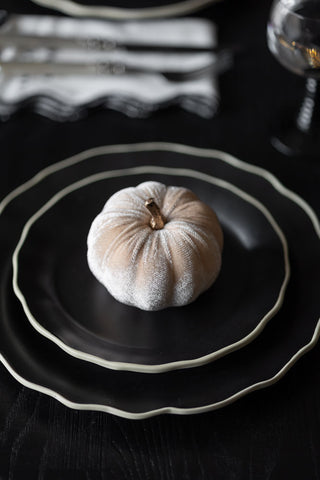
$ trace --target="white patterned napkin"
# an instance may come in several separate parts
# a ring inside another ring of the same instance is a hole
[[[199,47],[213,47],[216,43],[216,28],[209,20],[192,18],[146,21],[114,22],[98,20],[83,20],[61,17],[14,15],[0,29],[0,34],[7,33],[29,35],[39,35],[39,47],[23,50],[12,45],[4,47],[0,55],[3,61],[18,59],[22,61],[79,63],[84,62],[119,62],[131,67],[147,68],[148,72],[113,75],[14,75],[0,74],[0,113],[2,117],[9,116],[24,104],[32,102],[35,109],[41,113],[55,119],[62,120],[79,115],[83,108],[94,105],[102,105],[122,112],[133,117],[145,116],[158,109],[170,105],[176,105],[207,118],[212,117],[217,110],[219,97],[216,81],[211,72],[206,72],[195,78],[190,78],[183,81],[172,81],[160,74],[160,70],[185,72],[208,66],[214,59],[214,53],[208,52],[181,53],[134,51],[119,47],[109,51],[96,51],[74,46],[66,48],[49,49],[41,44],[41,36],[65,38],[70,37],[112,39],[122,44],[126,43]]]

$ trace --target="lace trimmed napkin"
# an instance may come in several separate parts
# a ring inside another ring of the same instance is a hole
[[[85,75],[74,74],[66,75],[43,74],[31,75],[20,74],[16,75],[0,74],[0,115],[4,118],[9,116],[22,106],[31,103],[38,112],[56,120],[63,120],[76,117],[87,107],[99,105],[118,110],[132,117],[143,117],[165,106],[176,105],[207,118],[211,117],[216,113],[219,102],[217,83],[212,70],[195,77],[186,78],[182,81],[173,81],[158,73],[164,70],[187,72],[210,65],[216,57],[211,51],[180,52],[164,50],[150,51],[136,51],[124,48],[124,44],[135,44],[207,48],[216,46],[216,27],[208,20],[191,18],[148,21],[114,22],[95,20],[83,20],[59,17],[14,15],[0,28],[0,34],[39,35],[39,44],[32,48],[10,45],[5,46],[1,52],[1,61],[9,61],[36,62],[78,64],[82,62],[95,64],[111,62],[121,63],[131,68],[140,68],[140,73]],[[42,37],[111,39],[120,44],[117,48],[101,51],[72,45],[65,47],[48,48],[40,43]]]

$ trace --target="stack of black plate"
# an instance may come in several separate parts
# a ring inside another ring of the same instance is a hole
[[[320,333],[319,315],[320,303],[316,286],[311,280],[320,269],[319,223],[313,211],[302,199],[284,187],[268,172],[238,160],[223,152],[165,143],[145,143],[102,147],[81,153],[43,171],[3,200],[0,207],[1,230],[7,232],[1,239],[1,290],[0,342],[1,360],[16,379],[25,385],[53,396],[71,408],[101,410],[129,418],[143,418],[160,413],[192,414],[222,407],[251,391],[276,383],[303,354],[314,346]],[[92,275],[86,261],[86,238],[92,221],[110,195],[122,188],[146,181],[157,180],[169,185],[182,185],[191,189],[217,212],[224,231],[225,241],[221,274],[213,286],[190,305],[156,312],[146,312],[118,303]]]

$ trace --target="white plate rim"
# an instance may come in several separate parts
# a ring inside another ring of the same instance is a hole
[[[263,330],[269,321],[274,317],[281,307],[290,276],[290,265],[287,240],[282,230],[268,209],[257,199],[231,183],[217,177],[191,169],[143,165],[139,166],[121,169],[103,171],[84,178],[71,184],[59,191],[50,199],[26,221],[20,238],[12,256],[13,274],[13,290],[22,306],[27,318],[35,330],[55,344],[71,356],[112,370],[127,371],[142,373],[161,373],[173,370],[202,366],[243,347],[255,339]],[[104,359],[93,354],[86,353],[68,345],[41,324],[32,313],[18,281],[19,271],[19,255],[27,238],[32,225],[64,197],[86,186],[102,180],[123,177],[134,176],[144,174],[161,174],[169,176],[185,177],[198,179],[230,191],[253,206],[262,213],[277,235],[282,246],[284,275],[276,301],[267,313],[262,317],[253,330],[241,339],[220,349],[200,357],[158,364],[144,364],[115,361]]]
[[[312,207],[300,196],[286,187],[270,172],[264,168],[247,163],[226,152],[213,149],[207,149],[169,142],[148,142],[144,143],[121,144],[97,147],[79,153],[43,169],[37,174],[5,196],[0,203],[0,216],[9,204],[17,197],[37,184],[43,179],[59,170],[80,162],[91,156],[112,151],[117,152],[132,152],[153,150],[172,151],[189,155],[197,155],[204,158],[216,158],[241,170],[254,174],[263,178],[269,183],[281,194],[296,203],[308,216],[320,241],[320,226],[318,217]],[[283,367],[274,375],[269,378],[253,384],[218,402],[191,408],[184,408],[168,406],[160,409],[137,413],[130,412],[106,405],[72,402],[57,392],[51,389],[30,381],[23,377],[15,370],[0,352],[0,360],[9,373],[21,384],[29,388],[52,397],[69,408],[80,410],[100,411],[129,419],[143,419],[162,414],[188,415],[209,412],[226,406],[254,391],[273,385],[283,377],[303,355],[310,351],[316,344],[320,335],[320,317],[310,341],[297,351]]]
[[[76,17],[91,17],[108,19],[121,20],[147,19],[169,17],[177,16],[193,12],[220,0],[186,0],[179,2],[173,2],[169,5],[140,8],[134,9],[108,6],[94,5],[86,5],[80,4],[73,0],[31,0],[33,3],[62,12],[62,13]]]

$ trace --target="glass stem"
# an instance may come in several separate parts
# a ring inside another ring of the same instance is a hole
[[[307,78],[306,82],[304,99],[300,108],[296,121],[297,128],[304,133],[313,134],[318,132],[320,135],[320,82],[313,78]]]

